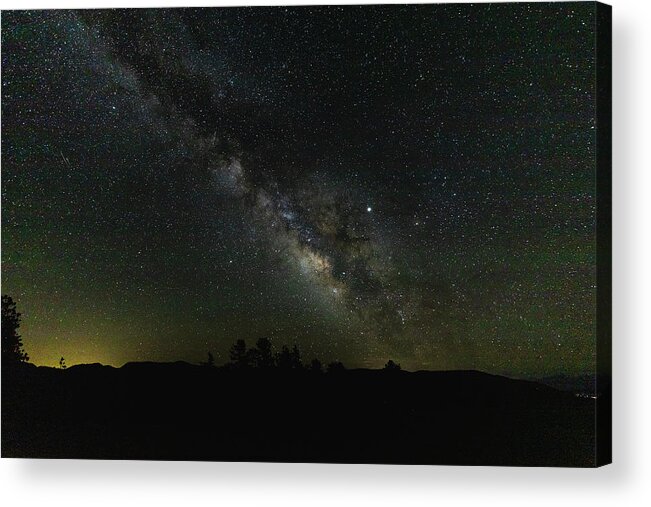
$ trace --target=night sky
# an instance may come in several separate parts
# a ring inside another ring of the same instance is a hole
[[[275,347],[297,344],[306,359],[341,360],[348,367],[381,367],[390,357],[407,369],[475,369],[518,376],[589,372],[595,365],[595,161],[594,3],[526,4],[2,12],[2,293],[12,295],[23,314],[22,335],[26,350],[35,364],[99,362],[118,366],[136,360],[201,362],[209,349],[222,364],[234,340],[270,337]]]

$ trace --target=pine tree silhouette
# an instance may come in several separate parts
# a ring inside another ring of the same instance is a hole
[[[257,340],[256,345],[256,350],[257,352],[255,360],[255,367],[266,369],[271,368],[275,365],[271,342],[268,338],[264,338],[264,337]]]
[[[248,366],[250,357],[247,353],[246,344],[243,339],[238,339],[235,343],[230,350],[230,357],[232,364],[238,367],[243,367]]]
[[[309,369],[309,370],[313,372],[317,372],[321,373],[323,368],[323,366],[320,360],[316,358],[315,358],[310,362]]]
[[[283,345],[281,349],[277,356],[277,366],[282,369],[291,369],[293,364],[293,360],[292,353],[287,346]]]
[[[21,315],[16,309],[16,304],[11,297],[7,295],[2,295],[2,302],[1,331],[2,339],[1,346],[2,360],[4,364],[13,363],[25,362],[29,360],[28,356],[24,351],[21,337],[18,333],[18,328],[20,327]]]
[[[391,371],[399,371],[402,369],[401,368],[400,364],[394,362],[393,360],[389,359],[387,363],[385,364],[384,369],[384,370]]]

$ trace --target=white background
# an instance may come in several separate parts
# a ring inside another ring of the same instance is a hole
[[[423,504],[501,506],[630,506],[651,505],[651,386],[649,369],[651,361],[650,299],[651,163],[650,106],[651,18],[648,0],[613,0],[613,133],[614,140],[613,181],[614,443],[614,464],[600,469],[526,469],[522,468],[329,465],[307,464],[274,464],[44,460],[0,460],[0,500],[6,505],[89,506],[119,505],[176,506],[212,502],[228,505],[408,505]],[[92,0],[56,1],[0,0],[2,8],[134,7],[128,1]],[[136,1],[136,6],[227,5],[269,5],[275,2],[245,1]],[[299,4],[308,2],[279,1],[275,4]],[[321,3],[351,3],[330,1]]]

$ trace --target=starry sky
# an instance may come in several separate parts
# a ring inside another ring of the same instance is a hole
[[[99,362],[118,366],[133,360],[204,360],[209,349],[222,364],[233,341],[269,337],[275,346],[297,344],[306,358],[343,361],[348,367],[380,367],[391,357],[407,369],[475,369],[517,376],[588,372],[595,366],[595,7],[590,3],[60,11],[2,12],[2,292],[17,300],[25,349],[36,364]]]

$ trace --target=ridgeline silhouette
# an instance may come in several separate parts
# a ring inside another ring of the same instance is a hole
[[[58,369],[29,364],[17,331],[21,318],[11,297],[2,296],[2,457],[314,462],[568,466],[593,466],[606,461],[610,451],[608,419],[603,420],[598,447],[595,442],[597,401],[530,382],[473,371],[405,371],[391,359],[382,370],[346,369],[340,361],[329,362],[326,369],[317,357],[304,365],[298,347],[284,345],[275,353],[270,340],[261,337],[251,349],[240,339],[230,348],[228,364],[216,367],[213,353],[207,352],[207,361],[196,365],[185,363],[128,363],[119,368],[95,364],[66,366],[62,356]],[[599,397],[599,409],[607,414],[610,392]]]

